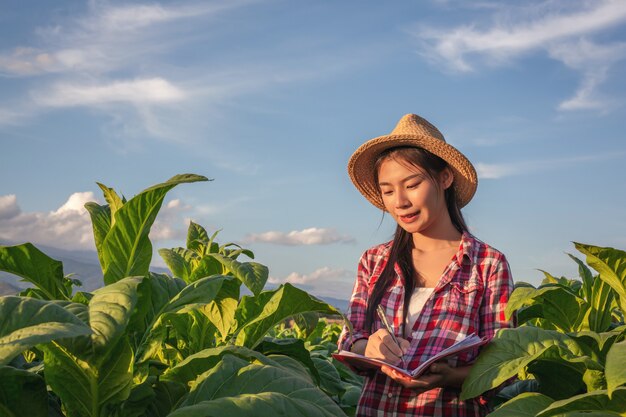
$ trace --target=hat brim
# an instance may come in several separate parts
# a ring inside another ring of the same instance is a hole
[[[366,142],[359,147],[350,158],[348,165],[348,170],[351,180],[362,195],[374,205],[382,210],[386,211],[380,192],[379,186],[375,182],[375,163],[379,155],[385,150],[393,147],[404,146],[410,146],[422,148],[438,156],[447,162],[453,173],[454,178],[453,185],[459,208],[467,205],[474,195],[477,188],[477,177],[475,169],[469,160],[453,146],[442,140],[425,135],[412,135],[388,135],[377,137]]]

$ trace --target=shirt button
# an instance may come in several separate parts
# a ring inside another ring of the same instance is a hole
[[[393,395],[390,391],[387,395],[388,398],[392,398],[393,396]]]

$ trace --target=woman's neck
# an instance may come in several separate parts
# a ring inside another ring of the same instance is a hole
[[[455,228],[451,222],[448,224],[444,224],[439,227],[428,229],[430,230],[420,233],[412,233],[413,249],[416,251],[425,253],[449,248],[453,246],[457,246],[462,234]]]

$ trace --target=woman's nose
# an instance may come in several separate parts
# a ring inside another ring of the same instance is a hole
[[[398,208],[404,208],[410,205],[410,201],[409,200],[404,192],[397,192],[395,195],[396,199],[395,200],[395,207]]]

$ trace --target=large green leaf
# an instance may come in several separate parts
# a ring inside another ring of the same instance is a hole
[[[229,345],[207,349],[187,357],[177,365],[167,370],[162,377],[163,380],[169,380],[178,382],[183,384],[187,384],[196,379],[201,374],[216,366],[222,359],[224,355],[233,355],[250,362],[254,361],[264,364],[270,364],[276,366],[280,366],[279,364],[260,353],[244,347]]]
[[[159,381],[156,376],[150,376],[146,381],[138,385],[133,386],[128,399],[123,402],[120,411],[119,417],[164,417],[170,413],[174,407],[187,392],[186,386],[178,383],[169,381]]]
[[[585,383],[584,379],[585,373],[590,370],[583,369],[579,366],[574,366],[568,361],[561,360],[560,354],[556,349],[552,348],[544,352],[541,358],[533,361],[528,364],[526,368],[526,372],[532,374],[538,382],[538,392],[548,396],[556,400],[567,398],[580,392],[585,389]],[[603,373],[599,370],[593,370],[597,373]],[[589,382],[595,384],[595,380]]]
[[[148,327],[137,351],[137,363],[143,363],[152,357],[158,349],[165,337],[165,328],[162,324],[169,314],[173,314],[179,312],[184,312],[201,307],[223,296],[227,297],[231,296],[229,292],[221,293],[222,286],[225,281],[234,280],[234,277],[222,276],[214,276],[202,279],[191,284],[185,287],[165,305],[161,309],[155,316],[153,323]]]
[[[128,325],[128,333],[135,335],[134,342],[137,345],[147,330],[154,322],[161,311],[170,301],[174,297],[185,287],[185,282],[178,278],[173,278],[165,274],[150,273],[146,276],[137,289],[139,298]]]
[[[187,406],[222,398],[231,398],[249,394],[258,394],[266,392],[280,393],[291,399],[308,403],[312,405],[311,409],[317,409],[322,415],[339,416],[343,414],[341,410],[331,398],[310,382],[285,368],[269,365],[250,364],[245,360],[229,355],[225,355],[219,364],[197,378],[192,385],[193,387],[188,397],[182,405]]]
[[[103,192],[103,195],[108,204],[110,210],[111,220],[111,226],[115,225],[115,215],[118,210],[122,207],[124,203],[123,201],[114,190],[113,188],[110,188],[100,183],[96,183]]]
[[[206,231],[202,226],[191,221],[188,230],[186,246],[189,250],[197,251],[201,249],[201,247],[209,241],[208,235]]]
[[[240,281],[234,280],[225,280],[222,286],[219,297],[202,308],[203,312],[218,330],[222,337],[222,341],[227,341],[227,338],[235,325],[235,313],[238,305],[240,290]]]
[[[488,415],[490,417],[534,417],[552,403],[554,399],[539,393],[526,392],[519,395],[504,404],[496,410]]]
[[[227,270],[232,272],[234,276],[238,278],[254,295],[258,295],[263,289],[267,281],[269,274],[269,269],[264,265],[254,262],[247,262],[243,263],[222,255],[216,254],[208,255],[213,257],[221,263]]]
[[[320,384],[321,380],[319,372],[315,362],[313,360],[309,351],[305,348],[303,339],[271,339],[267,338],[260,342],[254,349],[266,355],[286,355],[297,360],[307,368],[313,379],[318,384]]]
[[[110,284],[128,276],[142,276],[147,274],[152,255],[152,247],[148,235],[167,192],[179,184],[200,181],[206,181],[207,177],[190,174],[176,175],[165,182],[146,189],[131,199],[116,212],[114,217],[115,221],[102,244],[104,266],[104,280],[106,284]]]
[[[214,275],[220,275],[224,273],[224,268],[220,262],[217,259],[210,255],[208,255],[193,261],[193,269],[190,275],[189,274],[188,282],[193,282],[200,279]]]
[[[608,393],[612,399],[619,387],[626,384],[626,340],[613,344],[607,353],[605,369],[605,373],[607,384]]]
[[[547,360],[577,370],[581,378],[586,369],[603,369],[600,365],[585,356],[583,351],[576,341],[561,333],[528,326],[513,329],[503,329],[497,333],[496,337],[484,348],[463,385],[461,400],[475,397],[490,389],[494,388],[525,369],[532,362],[538,360]]]
[[[94,202],[87,202],[84,206],[90,215],[94,237],[95,245],[97,250],[98,258],[102,269],[104,272],[105,264],[102,246],[103,242],[111,227],[111,208],[107,205],[102,206]]]
[[[534,290],[525,287],[516,289],[513,295],[516,295],[515,292],[521,293],[525,297],[524,304],[527,305],[537,304],[541,306],[541,317],[545,319],[564,332],[570,332],[580,330],[581,325],[586,309],[586,304],[584,300],[573,293],[570,289],[558,284],[548,284],[538,289]],[[513,307],[519,303],[518,299],[513,297]]]
[[[617,415],[626,415],[626,387],[618,388],[613,394],[613,396],[610,400],[606,390],[590,392],[574,396],[570,398],[554,402],[548,407],[541,412],[537,414],[537,417],[549,417],[571,412],[597,412],[602,411],[608,413],[604,415],[612,415],[611,411]]]
[[[15,368],[8,366],[0,366],[0,416],[7,417],[20,417],[24,416],[33,417],[48,417],[48,396],[45,380],[40,376],[32,372]]]
[[[110,408],[114,407],[129,396],[133,377],[132,366],[133,354],[127,338],[122,338],[114,345],[108,347],[110,351],[109,355],[97,355],[86,361],[79,358],[59,344],[54,343],[43,346],[46,381],[61,400],[67,411],[68,417],[106,417],[110,415]]]
[[[6,365],[14,357],[25,350],[37,345],[59,339],[90,335],[93,331],[77,317],[56,303],[43,300],[13,296],[0,297],[0,365]]]
[[[222,417],[227,416],[250,417],[291,417],[295,416],[308,417],[340,417],[346,415],[339,409],[332,413],[307,400],[295,399],[277,392],[265,392],[258,394],[245,394],[234,397],[226,397],[181,408],[168,415],[168,417]]]
[[[70,299],[71,292],[64,284],[63,266],[61,262],[53,259],[49,257],[30,243],[26,243],[15,246],[0,246],[0,271],[4,271],[19,276],[25,281],[32,283],[37,287],[45,298],[50,300],[57,299]]]
[[[579,270],[579,275],[582,281],[582,285],[581,289],[583,298],[589,300],[594,282],[594,278],[589,268],[580,259],[573,255],[568,253],[568,256],[578,264]]]
[[[191,282],[191,276],[193,267],[192,262],[195,254],[193,252],[183,248],[177,248],[169,249],[161,248],[158,252],[174,276],[182,279],[187,283]]]
[[[589,307],[584,317],[583,326],[594,332],[603,332],[608,330],[611,324],[611,310],[607,306],[612,304],[614,294],[610,286],[603,280],[598,278],[593,283],[588,297]]]
[[[126,328],[135,309],[139,297],[137,289],[145,277],[127,277],[112,284],[99,289],[93,293],[93,296],[88,306],[89,314],[89,322],[90,326],[93,331],[92,340],[92,345],[96,353],[100,353],[106,351],[116,344],[117,340],[125,334]]]
[[[580,243],[575,243],[575,247],[581,252],[586,255],[587,264],[599,272],[600,278],[612,287],[619,297],[620,307],[623,313],[626,313],[626,252],[611,248],[606,248],[582,244]]]
[[[299,289],[287,283],[283,285],[278,289],[274,291],[272,296],[263,307],[259,315],[253,320],[243,326],[237,336],[236,343],[243,346],[252,347],[256,346],[260,342],[270,329],[281,321],[295,314],[311,311],[340,315],[340,311],[328,304],[317,299],[306,292]]]

